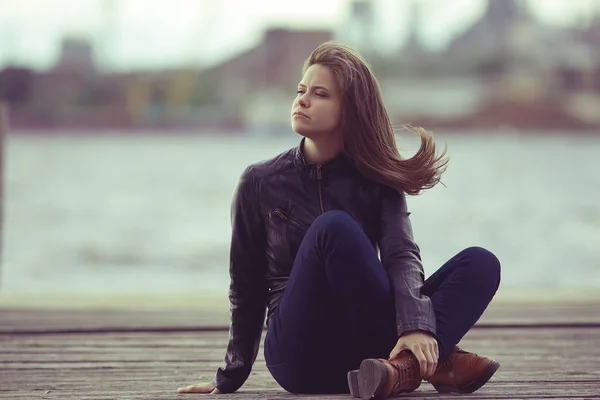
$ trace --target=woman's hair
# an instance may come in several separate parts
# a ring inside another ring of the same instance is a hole
[[[384,105],[379,84],[367,62],[354,50],[350,47],[332,42],[326,42],[317,47],[305,61],[303,73],[311,66],[316,64],[328,67],[332,70],[339,86],[342,99],[341,127],[343,134],[343,148],[345,153],[364,176],[375,181],[411,195],[419,194],[422,190],[431,188],[439,182],[442,174],[446,168],[448,160],[445,156],[445,149],[440,156],[436,155],[436,147],[431,133],[421,128],[403,126],[421,137],[421,146],[413,157],[405,159],[399,154],[392,125]]]

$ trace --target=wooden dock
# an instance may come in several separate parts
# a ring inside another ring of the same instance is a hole
[[[202,395],[176,394],[177,387],[211,379],[222,361],[227,340],[227,315],[220,311],[195,309],[125,310],[11,308],[0,308],[0,399],[155,399],[159,400],[197,398]],[[467,350],[494,357],[503,365],[490,382],[476,393],[468,395],[468,399],[496,399],[500,398],[539,399],[551,398],[600,399],[600,301],[568,304],[492,304],[482,319],[460,344]],[[229,397],[248,399],[290,399],[295,398],[350,399],[349,395],[325,396],[298,396],[284,392],[268,374],[261,352],[250,378],[241,390]],[[440,395],[426,382],[417,391],[401,397],[449,399],[457,396]]]

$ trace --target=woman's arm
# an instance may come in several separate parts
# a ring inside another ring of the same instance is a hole
[[[412,229],[406,203],[405,195],[391,189],[386,188],[382,196],[379,244],[382,263],[392,283],[395,303],[398,340],[389,357],[391,361],[403,350],[409,349],[419,361],[421,378],[425,379],[432,375],[436,370],[439,354],[437,342],[435,338],[436,328],[435,314],[431,301],[428,297],[421,294],[421,289],[424,283],[424,272],[420,255],[420,251],[413,239]]]
[[[424,282],[424,272],[418,247],[413,238],[412,228],[406,203],[405,195],[391,189],[386,188],[382,191],[380,228],[378,243],[380,250],[381,261],[392,283],[395,301],[397,329],[398,336],[410,331],[419,330],[429,332],[434,336],[436,331],[435,315],[431,301],[428,297],[421,294],[421,288]]]
[[[231,280],[229,293],[231,317],[229,336],[224,368],[219,368],[213,383],[223,393],[233,392],[241,387],[249,375],[253,364],[257,357],[265,316],[268,289],[265,277],[266,264],[265,251],[265,234],[264,225],[260,212],[257,188],[252,167],[248,167],[241,176],[234,194],[231,211],[232,229],[232,236],[230,250],[230,276]]]

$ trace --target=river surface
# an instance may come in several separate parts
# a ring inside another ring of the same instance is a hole
[[[60,293],[201,293],[228,285],[229,211],[231,196],[240,173],[250,163],[273,156],[298,143],[298,137],[291,133],[281,137],[169,135],[118,135],[99,132],[93,135],[15,135],[7,137],[5,152],[5,201],[3,259],[0,288],[5,293],[55,292]],[[600,289],[600,135],[574,138],[567,135],[547,137],[477,132],[466,134],[443,134],[436,136],[440,145],[447,143],[451,162],[441,185],[408,200],[415,237],[421,249],[426,275],[433,273],[442,263],[466,246],[479,245],[496,252],[503,266],[503,287],[519,289]],[[403,133],[398,142],[407,155],[416,150],[417,140]]]

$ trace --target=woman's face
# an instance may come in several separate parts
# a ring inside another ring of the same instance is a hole
[[[298,85],[298,93],[293,103],[291,110],[291,124],[294,131],[303,136],[313,139],[322,138],[334,135],[338,133],[341,117],[341,95],[333,73],[329,68],[321,65],[316,64],[309,67]]]

